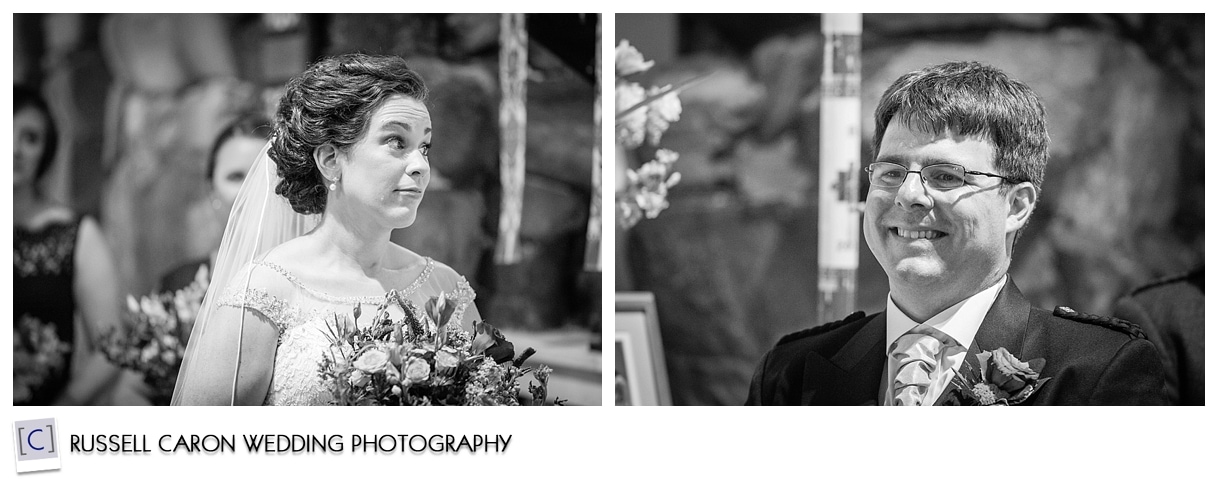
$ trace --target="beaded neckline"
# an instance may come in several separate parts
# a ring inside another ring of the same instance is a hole
[[[305,285],[291,273],[281,266],[268,262],[256,262],[255,265],[265,266],[279,274],[297,287],[320,299],[333,303],[346,304],[379,304],[384,301],[385,296],[357,296],[343,297],[331,295],[314,289]],[[398,292],[404,297],[411,295],[430,277],[434,267],[434,261],[429,257],[425,257],[426,263],[422,271],[411,284]]]

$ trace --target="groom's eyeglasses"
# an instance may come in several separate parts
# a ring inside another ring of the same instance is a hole
[[[918,174],[925,185],[936,190],[948,190],[963,187],[967,175],[980,175],[998,178],[1013,183],[1021,183],[1014,179],[997,174],[967,170],[961,165],[946,163],[936,164],[924,167],[921,171],[909,170],[902,165],[888,162],[875,162],[863,168],[869,175],[869,181],[874,185],[881,187],[895,188],[901,186],[909,174]]]

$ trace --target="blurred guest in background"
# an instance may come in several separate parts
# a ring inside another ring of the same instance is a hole
[[[102,358],[92,344],[100,332],[119,325],[120,293],[111,254],[97,222],[93,218],[79,216],[66,207],[47,200],[40,190],[39,181],[50,168],[57,149],[58,133],[45,100],[33,88],[14,86],[14,307],[14,404],[46,405],[51,404],[80,405],[106,402],[110,387],[121,372]]]
[[[1138,323],[1149,339],[1157,347],[1165,372],[1165,390],[1169,404],[1203,406],[1205,401],[1204,347],[1205,343],[1204,290],[1204,268],[1200,267],[1188,273],[1163,279],[1138,288],[1117,302],[1114,315]]]
[[[218,135],[212,147],[208,158],[207,179],[210,189],[210,203],[221,225],[225,225],[237,195],[252,164],[270,136],[270,121],[260,114],[243,114],[228,124]],[[160,291],[171,292],[184,288],[195,280],[201,268],[212,269],[219,245],[205,258],[195,259],[173,269],[160,279]]]
[[[257,103],[253,86],[239,78],[230,24],[219,14],[193,14],[126,13],[108,15],[102,18],[100,36],[107,67],[114,79],[109,89],[103,162],[106,170],[100,210],[121,283],[131,292],[147,292],[154,289],[159,277],[185,260],[201,257],[214,248],[212,232],[217,230],[208,217],[196,218],[190,214],[197,205],[200,214],[205,212],[209,188],[200,182],[208,153],[221,127],[238,113]]]

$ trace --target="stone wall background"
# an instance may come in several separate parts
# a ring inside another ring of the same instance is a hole
[[[1139,284],[1203,263],[1204,23],[1201,15],[1102,15],[1022,14],[912,15],[864,15],[863,52],[863,160],[870,161],[871,114],[882,91],[902,73],[949,60],[977,60],[994,65],[1026,83],[1041,95],[1049,113],[1051,156],[1041,202],[1017,248],[1011,274],[1032,303],[1044,307],[1067,305],[1098,314],[1110,314],[1115,299]],[[816,319],[818,90],[822,48],[817,15],[678,15],[680,58],[657,66],[644,81],[663,85],[707,71],[718,71],[712,79],[681,94],[685,112],[659,145],[680,152],[681,184],[671,194],[672,207],[655,220],[645,221],[618,239],[619,290],[649,290],[656,294],[674,403],[679,404],[742,404],[754,366],[781,335],[836,319]],[[883,308],[888,282],[865,244],[861,242],[857,308],[873,313]],[[624,159],[637,166],[640,158]]]

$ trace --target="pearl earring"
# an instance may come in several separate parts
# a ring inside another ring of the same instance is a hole
[[[335,182],[331,182],[329,185],[329,190],[334,191],[336,191],[337,185],[337,183]]]

